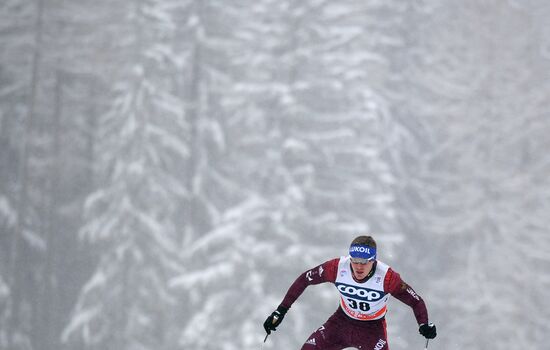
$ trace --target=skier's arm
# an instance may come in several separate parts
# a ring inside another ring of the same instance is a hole
[[[421,297],[415,292],[413,288],[403,281],[398,273],[390,269],[386,275],[384,282],[384,289],[397,299],[404,303],[412,308],[416,319],[419,325],[428,323],[428,312],[425,303]]]
[[[292,305],[309,285],[313,285],[328,282],[335,282],[338,266],[339,259],[337,257],[336,259],[330,260],[316,267],[305,272],[299,276],[289,288],[280,306],[289,309]]]
[[[268,334],[275,330],[281,323],[287,311],[309,285],[319,284],[325,282],[335,282],[339,259],[333,259],[305,272],[298,277],[290,287],[281,303],[275,311],[269,316],[268,316],[263,325],[266,332]]]

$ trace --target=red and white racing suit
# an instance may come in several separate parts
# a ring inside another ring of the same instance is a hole
[[[387,304],[390,294],[412,308],[418,324],[428,323],[428,314],[424,301],[410,286],[403,281],[398,273],[394,271],[387,265],[376,260],[372,270],[364,280],[358,281],[353,277],[350,256],[330,260],[301,274],[291,286],[280,305],[289,309],[303,292],[307,286],[328,282],[333,283],[340,294],[340,306],[336,311],[320,328],[313,332],[304,344],[301,350],[338,350],[350,347],[365,350],[389,350],[388,344],[385,317],[387,310]]]

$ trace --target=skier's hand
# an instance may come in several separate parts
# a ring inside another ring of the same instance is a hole
[[[276,329],[281,323],[288,309],[282,306],[279,306],[276,311],[275,311],[269,316],[268,316],[263,325],[266,332],[270,335],[271,331],[275,331]]]
[[[430,324],[421,324],[419,328],[419,333],[423,336],[428,339],[432,339],[436,337],[437,333],[436,332],[436,326],[432,323],[428,323]]]

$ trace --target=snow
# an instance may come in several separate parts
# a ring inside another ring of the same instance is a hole
[[[381,253],[426,300],[432,318],[446,330],[432,344],[448,350],[503,348],[516,344],[535,349],[546,347],[550,313],[547,301],[550,236],[549,137],[550,8],[545,0],[456,2],[383,0],[340,2],[316,0],[294,1],[258,0],[251,5],[236,1],[205,2],[186,0],[63,2],[62,7],[43,1],[43,9],[23,0],[2,1],[0,77],[0,276],[0,348],[11,340],[25,348],[41,348],[41,334],[63,334],[51,338],[53,348],[98,349],[113,347],[113,339],[135,349],[258,349],[263,339],[262,321],[279,303],[291,282],[308,268],[345,253],[347,244],[356,234],[371,233],[377,238]],[[294,349],[335,310],[336,301],[330,285],[309,287],[294,306],[279,332],[263,345],[267,349]],[[391,348],[396,350],[422,347],[411,311],[393,302],[388,321]],[[43,34],[33,24],[38,17],[47,25]],[[33,322],[47,316],[51,322],[34,327]],[[51,298],[52,312],[41,300]]]

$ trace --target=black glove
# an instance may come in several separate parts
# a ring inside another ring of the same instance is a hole
[[[268,316],[263,325],[266,332],[270,335],[271,331],[275,331],[282,321],[288,309],[282,306],[279,306],[276,311],[275,311],[269,316]]]
[[[419,333],[423,336],[428,339],[432,339],[436,337],[437,333],[436,332],[436,326],[432,323],[428,323],[430,324],[421,324],[419,328]]]

